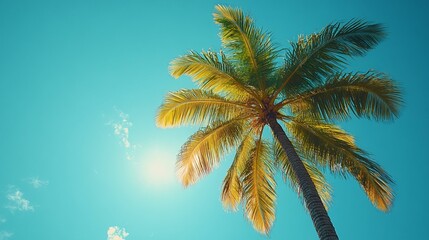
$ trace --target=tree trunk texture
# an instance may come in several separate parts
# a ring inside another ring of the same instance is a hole
[[[274,117],[268,119],[268,122],[275,136],[284,150],[297,177],[300,188],[303,194],[305,204],[310,214],[320,240],[339,240],[334,227],[320,198],[315,186],[296,151],[290,140],[289,140],[281,126]]]

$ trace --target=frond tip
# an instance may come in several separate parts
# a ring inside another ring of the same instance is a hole
[[[241,177],[243,171],[250,156],[251,151],[254,147],[254,140],[253,133],[249,132],[243,140],[238,148],[233,162],[223,182],[222,187],[222,192],[221,199],[224,207],[227,209],[237,210],[238,205],[242,199],[243,191],[243,187]]]
[[[391,187],[394,183],[390,175],[375,162],[369,159],[363,155],[358,155],[357,157],[359,160],[352,165],[348,167],[348,171],[353,175],[360,184],[364,190],[369,199],[375,207],[384,212],[389,211],[393,203],[394,197],[394,193],[392,187]]]
[[[170,65],[170,72],[173,77],[177,78],[184,74],[191,76],[193,81],[197,83],[201,89],[219,94],[231,95],[232,96],[248,97],[251,92],[247,86],[243,84],[234,67],[227,59],[223,52],[219,54],[211,51],[203,51],[199,53],[192,51],[191,52],[183,56],[177,58],[172,61]]]
[[[173,127],[190,124],[210,123],[214,121],[219,121],[231,119],[241,113],[243,108],[243,104],[237,102],[229,101],[225,98],[211,92],[198,89],[193,89],[189,90],[180,90],[176,92],[169,93],[165,98],[164,103],[160,106],[156,120],[157,126],[162,127]]]
[[[244,14],[242,10],[219,5],[215,7],[217,11],[214,15],[214,20],[220,27],[220,36],[224,47],[232,60],[239,63],[235,66],[246,76],[247,84],[258,87],[264,88],[269,75],[273,72],[276,66],[275,62],[278,57],[278,51],[272,44],[270,40],[270,34],[264,32],[256,27],[252,19],[248,16]]]
[[[286,125],[289,131],[293,133],[296,138],[296,144],[304,156],[308,159],[315,161],[315,164],[328,167],[335,174],[340,174],[346,178],[348,172],[358,181],[374,206],[383,211],[387,211],[392,204],[394,196],[392,187],[393,181],[389,174],[376,163],[367,157],[368,154],[356,146],[353,138],[343,130],[334,125],[300,119],[296,119]]]
[[[255,144],[255,146],[251,152],[250,158],[243,172],[243,188],[245,200],[245,211],[248,218],[253,224],[254,228],[260,232],[265,234],[268,233],[271,228],[275,218],[275,203],[276,197],[275,188],[276,184],[274,178],[273,164],[269,156],[269,147],[267,143],[260,139]]]

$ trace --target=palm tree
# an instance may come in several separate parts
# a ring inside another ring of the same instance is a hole
[[[248,218],[259,232],[268,233],[275,219],[275,170],[279,169],[286,180],[302,199],[312,219],[320,239],[338,239],[337,235],[326,210],[331,196],[331,189],[321,170],[327,169],[334,174],[345,176],[351,175],[358,181],[374,206],[387,212],[393,201],[392,179],[380,166],[369,158],[367,153],[356,145],[352,136],[336,125],[334,121],[346,120],[353,115],[378,120],[389,120],[397,117],[401,98],[399,88],[385,75],[374,70],[363,73],[343,73],[347,57],[363,55],[381,41],[386,34],[381,25],[368,23],[358,20],[328,25],[318,33],[300,37],[287,52],[283,63],[279,61],[281,51],[271,43],[270,34],[255,27],[253,20],[238,9],[216,5],[215,22],[220,25],[220,35],[224,49],[218,53],[211,51],[191,52],[172,61],[170,68],[171,74],[177,78],[183,75],[189,75],[197,85],[198,89],[185,89],[169,93],[159,110],[156,121],[159,127],[173,127],[194,124],[202,126],[183,146],[178,156],[177,173],[184,186],[193,184],[217,166],[224,155],[235,149],[236,153],[222,185],[222,201],[225,207],[235,210],[242,201]]]

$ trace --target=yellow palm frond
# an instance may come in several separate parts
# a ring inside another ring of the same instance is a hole
[[[286,124],[289,131],[294,135],[297,147],[302,154],[308,159],[314,161],[322,166],[328,166],[333,173],[338,173],[347,176],[346,173],[350,173],[360,184],[373,204],[382,211],[387,211],[392,204],[394,196],[393,191],[390,185],[394,183],[387,172],[380,167],[379,165],[368,158],[366,153],[355,145],[353,137],[348,134],[337,126],[330,124],[296,118],[292,121]]]
[[[179,178],[184,186],[187,186],[196,182],[201,177],[209,173],[213,168],[217,166],[222,156],[228,153],[233,148],[237,146],[242,141],[243,135],[243,130],[245,121],[241,119],[233,119],[225,122],[215,122],[210,125],[209,126],[198,131],[189,138],[187,142],[183,145],[179,154],[176,167]]]
[[[394,192],[390,185],[392,185],[393,181],[389,174],[377,163],[367,158],[362,150],[361,153],[355,155],[355,161],[347,159],[348,161],[342,164],[344,168],[347,167],[349,172],[356,178],[365,191],[368,197],[375,207],[383,211],[388,211],[392,205],[394,197]]]
[[[221,57],[220,59],[217,53],[209,51],[207,52],[204,51],[200,54],[192,51],[188,54],[180,57],[173,60],[170,65],[170,69],[171,75],[177,78],[184,74],[191,76],[194,81],[204,90],[212,91],[215,93],[224,95],[232,99],[239,99],[248,98],[253,95],[255,96],[252,89],[245,85],[235,71],[234,67],[227,61],[225,55],[221,52]]]
[[[248,218],[253,224],[255,229],[262,233],[268,233],[272,226],[275,218],[275,203],[276,197],[275,188],[276,184],[274,178],[273,163],[270,158],[269,145],[261,139],[257,139],[255,146],[251,151],[250,158],[242,174],[243,182],[243,193],[245,200],[245,211]]]
[[[239,102],[230,101],[218,95],[211,92],[198,89],[193,89],[189,90],[180,90],[176,92],[172,92],[167,95],[163,104],[160,106],[156,120],[157,127],[173,127],[190,124],[195,124],[210,123],[214,121],[222,121],[231,119],[243,113],[247,106]]]
[[[245,15],[240,9],[236,9],[219,5],[215,7],[217,11],[214,15],[215,22],[220,25],[220,37],[225,48],[232,54],[230,57],[239,63],[237,67],[243,72],[246,73],[248,84],[265,89],[266,81],[275,68],[275,60],[278,56],[278,52],[272,45],[270,39],[270,34],[262,32],[260,29],[256,28],[251,18]]]
[[[274,145],[274,157],[276,161],[276,164],[281,171],[282,171],[284,180],[288,182],[292,188],[296,191],[301,199],[303,199],[302,192],[299,186],[298,179],[295,174],[285,152],[276,139],[273,145]],[[328,209],[331,198],[332,189],[329,184],[326,180],[324,174],[311,162],[307,161],[306,162],[302,156],[301,158],[303,161],[304,166],[308,173],[315,186],[318,193],[326,209]]]
[[[223,204],[225,208],[230,209],[236,211],[239,204],[242,198],[242,186],[240,178],[241,174],[245,167],[248,160],[249,160],[251,151],[254,147],[254,135],[252,131],[250,131],[243,140],[238,148],[234,159],[231,165],[223,182],[221,199]]]

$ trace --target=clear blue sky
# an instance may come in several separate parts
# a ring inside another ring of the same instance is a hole
[[[154,120],[157,108],[168,91],[194,87],[188,78],[176,80],[169,76],[168,65],[172,59],[190,50],[219,49],[218,27],[213,23],[212,15],[215,4],[225,4],[242,8],[253,16],[257,25],[273,33],[273,41],[284,47],[299,34],[316,32],[330,22],[359,18],[385,24],[389,37],[366,56],[352,60],[350,69],[365,71],[372,68],[385,72],[400,83],[404,92],[405,105],[398,120],[388,123],[378,123],[365,120],[354,120],[342,125],[355,136],[359,145],[368,151],[395,179],[396,202],[387,215],[374,209],[354,179],[329,178],[334,190],[334,199],[329,213],[341,239],[426,239],[429,235],[426,216],[429,212],[429,189],[426,184],[429,180],[428,127],[429,110],[426,91],[429,87],[427,60],[429,55],[428,8],[426,1],[318,1],[135,1],[42,1],[0,0],[0,240],[57,239],[67,240],[86,239],[106,239],[108,227],[119,226],[128,232],[127,240],[260,239],[316,239],[316,234],[309,217],[295,193],[278,179],[277,217],[269,237],[261,235],[254,230],[241,211],[234,213],[224,211],[220,202],[220,186],[231,157],[227,157],[220,168],[194,186],[184,190],[178,183],[171,168],[181,145],[196,128],[157,129]],[[150,172],[159,169],[164,181],[156,181]]]

